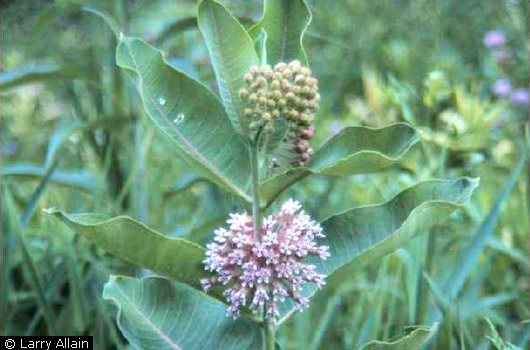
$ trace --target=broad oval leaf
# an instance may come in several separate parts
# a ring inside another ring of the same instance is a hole
[[[366,344],[359,349],[361,350],[417,350],[427,343],[428,340],[437,332],[438,328],[438,324],[435,324],[431,327],[419,327],[406,336],[392,342],[372,341]]]
[[[203,85],[170,66],[164,59],[162,53],[140,39],[121,36],[117,51],[117,64],[136,73],[138,77],[139,93],[147,113],[157,126],[173,140],[180,150],[183,158],[203,172],[208,179],[250,201],[247,191],[250,183],[250,168],[247,148],[231,125],[220,101]]]
[[[396,162],[419,140],[415,129],[404,123],[398,123],[382,128],[375,128],[356,126],[346,127],[322,146],[315,154],[309,166],[312,171],[321,174],[336,176],[364,173],[377,172]]]
[[[226,316],[226,306],[222,303],[209,297],[205,294],[180,283],[173,283],[166,279],[158,277],[148,277],[140,280],[134,278],[118,276],[112,276],[104,287],[103,298],[112,301],[118,308],[117,322],[120,329],[127,340],[138,349],[147,350],[231,350],[263,349],[259,325],[247,319],[241,317],[236,320]]]
[[[389,201],[382,204],[354,208],[328,218],[322,224],[326,237],[321,239],[319,243],[330,247],[330,257],[324,261],[317,259],[310,259],[317,267],[318,271],[327,276],[330,284],[346,279],[365,263],[372,262],[394,251],[420,233],[428,232],[429,228],[443,221],[456,210],[462,208],[464,203],[468,201],[479,181],[479,179],[461,178],[456,180],[436,180],[421,182],[403,191]],[[284,319],[292,313],[291,305],[286,305],[282,311],[287,313]],[[309,296],[315,292],[315,288],[309,288],[305,291]]]
[[[311,21],[311,13],[308,6],[304,0],[266,0],[264,4],[264,13],[262,19],[248,31],[255,41],[259,36],[263,29],[267,35],[266,46],[267,60],[269,64],[273,65],[279,62],[288,62],[298,58],[305,66],[309,66],[307,56],[303,46],[303,36]]]
[[[479,182],[479,179],[462,178],[455,180],[434,180],[421,182],[403,191],[386,203],[355,208],[333,216],[325,220],[322,224],[327,236],[322,242],[330,247],[330,258],[321,263],[321,270],[332,277],[340,278],[352,272],[362,264],[374,261],[395,250],[401,246],[421,232],[427,232],[430,227],[440,223],[456,210],[462,208],[463,204],[468,201]]]
[[[355,126],[347,127],[323,145],[315,154],[312,161],[307,168],[294,168],[278,174],[264,181],[260,187],[260,195],[266,207],[287,188],[311,174],[319,174],[331,176],[342,176],[377,172],[385,169],[398,162],[419,139],[415,129],[403,122],[380,128],[373,128],[361,126]]]
[[[243,103],[239,96],[239,90],[245,86],[243,78],[251,66],[259,63],[257,55],[252,40],[243,27],[233,15],[222,5],[213,0],[204,0],[199,4],[198,13],[198,22],[199,28],[206,42],[218,83],[220,95],[227,113],[235,128],[246,135],[246,126],[241,121]]]
[[[196,288],[200,288],[200,278],[208,276],[204,270],[202,263],[206,252],[203,247],[181,238],[169,238],[128,217],[122,216],[108,219],[102,215],[85,213],[86,214],[68,214],[56,209],[48,209],[46,212],[59,218],[75,231],[86,237],[115,256],[143,268],[149,269],[158,274],[169,277],[187,284]]]

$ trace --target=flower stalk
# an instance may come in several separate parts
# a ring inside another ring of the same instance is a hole
[[[251,144],[249,148],[251,169],[252,189],[252,211],[254,227],[254,231],[253,233],[255,241],[260,241],[259,232],[261,225],[260,198],[259,200],[259,163],[258,150],[259,152],[257,141],[255,143]]]
[[[275,336],[276,326],[274,320],[265,318],[264,321],[262,330],[263,340],[263,349],[266,350],[275,350]]]

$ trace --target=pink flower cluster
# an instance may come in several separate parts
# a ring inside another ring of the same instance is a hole
[[[252,216],[246,213],[238,214],[230,214],[230,218],[227,222],[229,228],[221,228],[215,231],[215,242],[208,244],[204,262],[206,270],[219,275],[200,280],[206,293],[215,285],[226,285],[224,294],[229,304],[228,313],[235,317],[239,316],[242,307],[247,306],[255,313],[263,314],[267,318],[279,317],[278,303],[283,302],[288,298],[292,298],[297,308],[301,311],[310,300],[300,294],[305,284],[314,283],[320,288],[325,284],[325,276],[317,273],[314,265],[302,262],[307,256],[316,256],[325,260],[329,255],[329,246],[318,246],[314,240],[319,237],[324,237],[321,226],[302,211],[300,203],[289,198],[282,206],[279,212],[264,219],[256,238]]]

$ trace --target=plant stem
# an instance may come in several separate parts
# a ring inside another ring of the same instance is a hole
[[[249,146],[249,151],[251,167],[252,187],[252,211],[254,227],[254,239],[259,242],[260,236],[259,232],[261,225],[261,212],[259,196],[259,132],[256,141]],[[275,324],[274,319],[268,319],[263,316],[262,340],[263,338],[263,350],[275,350]]]
[[[263,343],[263,349],[266,350],[275,350],[275,325],[273,320],[268,319],[264,319],[263,328],[262,327]]]
[[[257,242],[260,239],[259,234],[259,230],[261,226],[261,214],[260,210],[259,189],[259,167],[258,150],[257,143],[253,143],[249,148],[251,168],[252,184],[252,200],[253,198],[252,212],[254,224],[254,238]]]

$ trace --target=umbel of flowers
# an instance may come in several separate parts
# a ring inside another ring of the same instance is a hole
[[[221,228],[215,231],[215,242],[208,244],[205,262],[205,269],[218,275],[200,281],[206,293],[215,285],[226,286],[224,295],[229,304],[228,313],[235,317],[239,315],[242,307],[247,306],[255,313],[261,314],[270,319],[279,316],[278,304],[290,297],[300,311],[308,304],[309,300],[301,294],[304,286],[310,282],[321,288],[325,283],[325,276],[317,273],[315,265],[301,261],[310,256],[315,256],[325,260],[329,255],[328,246],[318,246],[315,239],[324,236],[321,226],[302,211],[299,202],[288,199],[278,212],[265,218],[259,231],[259,236],[255,236],[253,218],[246,213],[230,215],[227,228]]]
[[[248,107],[244,110],[244,116],[248,120],[252,138],[260,130],[265,133],[274,131],[276,122],[281,118],[287,122],[288,131],[284,141],[289,144],[293,158],[291,162],[294,165],[307,165],[313,152],[308,142],[313,136],[313,125],[314,115],[318,110],[318,102],[320,98],[318,91],[318,80],[312,76],[309,68],[302,66],[297,59],[287,64],[282,62],[277,64],[273,68],[269,65],[255,66],[250,67],[249,72],[243,76],[247,87],[239,91],[240,96]]]

